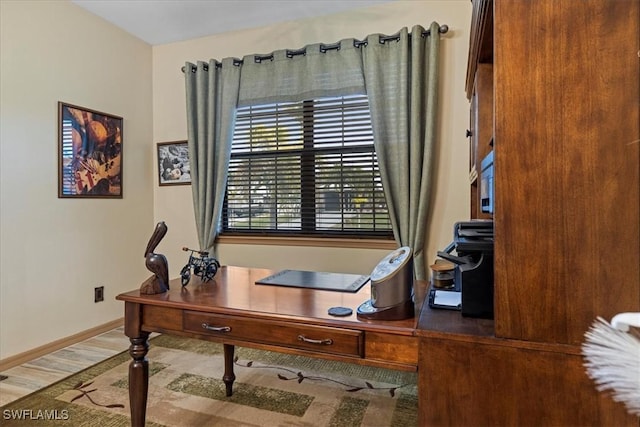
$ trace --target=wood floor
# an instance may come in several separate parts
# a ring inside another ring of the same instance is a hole
[[[91,366],[110,357],[127,350],[130,344],[128,339],[124,334],[123,326],[96,336],[30,361],[24,364],[0,372],[0,389],[0,406],[7,404],[35,391]]]

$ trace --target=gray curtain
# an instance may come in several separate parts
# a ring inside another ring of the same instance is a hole
[[[199,61],[197,66],[186,62],[185,73],[188,141],[192,183],[192,190],[196,225],[200,249],[209,251],[212,256],[216,256],[215,239],[219,230],[227,179],[227,171],[229,163],[239,89],[240,75],[240,67],[234,64],[234,58],[226,58],[220,64],[213,59],[207,64]]]
[[[212,60],[204,71],[205,63],[186,64],[187,114],[194,206],[201,249],[213,251],[215,238],[219,230],[233,132],[236,107],[269,103],[300,101],[313,98],[344,95],[367,94],[369,98],[376,149],[395,238],[399,245],[413,247],[417,279],[425,279],[423,254],[431,179],[432,155],[435,133],[438,67],[439,25],[433,22],[429,34],[420,26],[413,27],[411,33],[405,28],[392,38],[376,34],[368,36],[365,43],[352,39],[345,39],[332,45],[314,44],[295,50],[280,50],[264,55],[246,55],[241,62],[229,57],[220,64]]]
[[[360,43],[353,39],[344,39],[334,45],[312,44],[296,50],[279,50],[267,55],[248,55],[243,58],[242,74],[240,83],[239,106],[257,105],[281,102],[293,102],[322,97],[341,96],[365,93],[364,77],[362,67],[361,49],[357,47]]]
[[[362,52],[366,90],[369,99],[375,145],[385,196],[396,241],[401,246],[410,246],[414,252],[414,266],[417,279],[425,279],[424,247],[431,190],[433,155],[436,132],[438,75],[439,25],[433,22],[428,35],[422,26],[414,26],[410,34],[405,27],[398,33],[396,39],[386,41],[378,35],[369,36],[367,46]]]

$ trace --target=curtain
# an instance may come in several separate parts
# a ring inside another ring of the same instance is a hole
[[[365,41],[346,39],[332,45],[312,44],[296,50],[280,50],[264,55],[247,55],[240,61],[233,58],[224,59],[221,64],[211,59],[206,72],[204,63],[186,64],[187,115],[194,207],[201,250],[212,250],[219,230],[232,142],[236,107],[277,102],[300,101],[313,98],[346,95],[367,94],[369,98],[376,151],[395,238],[400,246],[409,246],[413,249],[416,278],[425,279],[424,244],[429,204],[437,106],[439,25],[433,22],[428,33],[420,26],[413,27],[411,33],[405,27],[395,36],[369,35]]]
[[[297,102],[322,97],[343,96],[359,94],[365,94],[365,88],[360,45],[363,43],[352,39],[344,39],[334,45],[312,44],[297,50],[279,50],[267,55],[249,55],[244,57],[240,86],[239,106],[266,104],[280,102]]]
[[[362,52],[366,91],[369,99],[375,147],[387,204],[395,238],[399,245],[412,247],[414,254],[414,266],[416,278],[422,280],[426,278],[424,250],[431,191],[433,156],[436,132],[438,75],[439,25],[433,22],[427,34],[422,26],[414,26],[410,34],[405,27],[394,38],[372,35],[367,38],[367,47]]]
[[[192,181],[192,189],[196,226],[200,249],[208,251],[212,256],[216,256],[215,239],[219,231],[225,193],[235,119],[235,112],[238,98],[240,77],[240,67],[235,64],[234,58],[227,58],[220,63],[212,59],[208,64],[199,61],[197,66],[187,62],[185,68],[188,143]]]

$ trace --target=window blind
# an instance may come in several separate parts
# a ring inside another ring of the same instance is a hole
[[[274,233],[281,234],[376,237],[393,237],[374,148],[368,100],[366,95],[351,96],[326,98],[298,102],[276,103],[238,108],[234,133],[223,217],[223,232],[258,234]]]

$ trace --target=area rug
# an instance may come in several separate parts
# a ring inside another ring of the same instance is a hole
[[[417,374],[390,370],[251,349],[236,347],[234,394],[230,397],[225,397],[225,386],[221,379],[224,368],[222,345],[194,339],[160,335],[151,340],[148,354],[150,374],[147,410],[147,426],[284,426],[288,427],[417,426]],[[130,426],[128,394],[128,366],[131,359],[127,351],[50,386],[2,407],[2,426]]]

